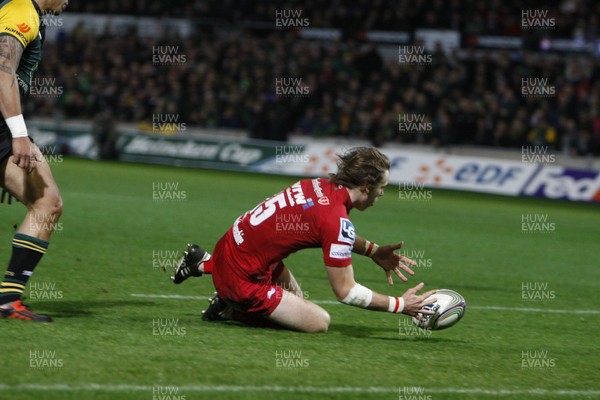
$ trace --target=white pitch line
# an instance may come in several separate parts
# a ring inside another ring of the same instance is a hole
[[[472,388],[441,388],[405,387],[392,388],[386,387],[320,387],[310,386],[302,387],[223,385],[189,385],[185,386],[165,385],[150,386],[146,385],[110,385],[89,383],[73,385],[67,384],[20,384],[14,385],[0,384],[0,391],[20,391],[24,390],[54,392],[81,392],[85,391],[108,392],[151,392],[155,390],[171,390],[181,394],[192,392],[266,392],[327,394],[338,393],[357,393],[374,394],[403,393],[403,391],[412,393],[418,391],[424,394],[462,394],[496,396],[522,396],[526,395],[543,396],[600,396],[600,390],[526,389],[494,389]]]
[[[468,305],[467,309],[489,310],[522,312],[545,313],[570,314],[575,314],[596,315],[600,314],[600,310],[575,310],[553,309],[531,308],[508,307],[498,306],[472,306]],[[162,299],[180,299],[203,300],[207,300],[209,297],[197,296],[171,295],[153,294],[131,294],[132,297]],[[315,304],[334,305],[342,304],[340,302],[331,300],[315,300],[307,299]]]

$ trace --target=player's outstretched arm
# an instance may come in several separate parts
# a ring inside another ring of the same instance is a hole
[[[410,275],[414,275],[414,271],[408,265],[416,265],[415,261],[407,257],[401,256],[395,253],[395,251],[403,247],[403,242],[393,245],[388,245],[380,246],[357,235],[353,247],[353,252],[367,256],[373,259],[374,262],[384,269],[387,277],[388,283],[393,286],[392,271],[402,280],[406,282],[408,279],[402,274],[401,269]]]
[[[0,36],[0,112],[5,119],[13,138],[12,146],[13,156],[13,162],[30,173],[35,166],[36,159],[34,154],[31,150],[31,143],[28,137],[27,130],[22,114],[21,108],[19,88],[17,80],[16,73],[19,64],[24,50],[23,46],[15,37],[6,34]]]
[[[342,303],[376,311],[386,311],[394,313],[401,313],[412,316],[417,316],[417,313],[426,314],[433,314],[433,311],[423,309],[423,307],[434,303],[436,299],[426,301],[429,297],[435,293],[435,289],[422,294],[416,294],[424,287],[424,283],[420,283],[414,287],[407,290],[401,297],[388,296],[373,291],[355,282],[353,274],[353,270],[352,266],[340,268],[327,266],[329,280],[337,299]]]

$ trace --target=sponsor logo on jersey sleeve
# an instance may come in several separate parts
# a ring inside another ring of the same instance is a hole
[[[312,180],[313,189],[316,195],[319,199],[323,197],[324,195],[322,191],[322,188],[320,184],[320,180],[317,178],[316,178]]]
[[[21,23],[16,25],[20,32],[25,33],[29,32],[31,30],[30,26],[25,23]]]
[[[326,196],[319,198],[318,201],[319,204],[325,206],[330,204],[329,199],[327,196]]]
[[[340,218],[340,230],[338,236],[338,241],[341,242],[350,244],[352,246],[355,240],[355,230],[353,225],[349,219],[344,218]]]
[[[351,246],[345,245],[336,244],[332,244],[330,249],[329,256],[330,258],[341,259],[346,259],[351,258]]]
[[[9,32],[15,35],[20,39],[21,39],[21,41],[25,46],[27,43],[27,39],[25,35],[18,30],[12,27],[6,26],[4,30],[5,32]]]

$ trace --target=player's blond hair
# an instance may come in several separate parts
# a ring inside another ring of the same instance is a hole
[[[374,147],[356,147],[342,154],[338,154],[339,160],[337,173],[329,175],[329,181],[350,188],[360,187],[366,184],[371,188],[380,184],[384,180],[385,171],[390,170],[390,162],[389,158]]]

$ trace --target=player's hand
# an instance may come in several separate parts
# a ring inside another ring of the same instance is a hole
[[[424,314],[434,314],[434,311],[425,309],[422,308],[432,304],[438,300],[434,298],[428,301],[426,301],[429,297],[436,293],[436,290],[432,290],[424,293],[424,294],[419,295],[416,293],[424,287],[424,283],[422,282],[414,287],[407,290],[402,296],[404,300],[404,308],[402,312],[404,314],[415,317],[418,317],[418,313]]]
[[[17,138],[13,138],[12,143],[13,163],[19,167],[26,170],[27,174],[31,173],[36,166],[36,164],[39,160],[37,159],[36,152],[33,151],[33,147],[29,137],[21,137]]]
[[[402,248],[404,243],[402,242],[395,245],[390,245],[380,246],[372,257],[373,261],[384,269],[386,274],[389,285],[393,285],[392,271],[404,282],[409,280],[402,274],[401,269],[410,275],[414,275],[414,271],[407,265],[416,265],[415,261],[407,257],[401,256],[395,253],[395,250]]]

